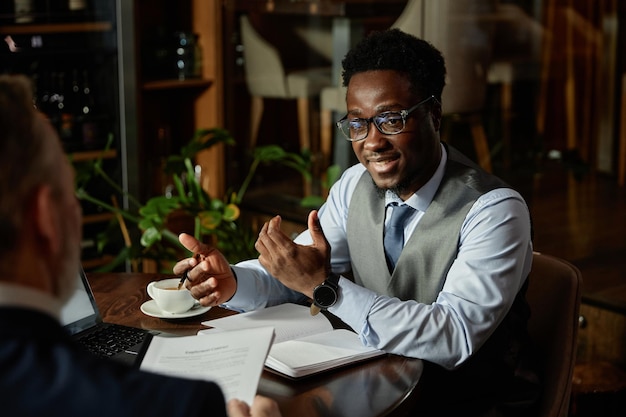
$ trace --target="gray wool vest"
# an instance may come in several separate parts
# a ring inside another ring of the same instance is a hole
[[[372,179],[367,171],[363,173],[352,197],[350,205],[347,226],[347,238],[352,261],[352,272],[356,283],[381,294],[429,304],[433,302],[442,288],[448,272],[458,252],[459,235],[464,219],[474,203],[482,194],[497,188],[508,187],[502,180],[479,169],[475,164],[452,147],[448,146],[448,160],[441,184],[430,205],[403,249],[392,275],[389,273],[385,259],[383,243],[385,204],[384,198],[378,195]]]

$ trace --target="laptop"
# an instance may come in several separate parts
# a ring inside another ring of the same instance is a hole
[[[152,337],[160,332],[103,322],[84,271],[81,266],[78,274],[74,293],[61,312],[61,323],[77,342],[96,355],[119,361],[137,367]]]

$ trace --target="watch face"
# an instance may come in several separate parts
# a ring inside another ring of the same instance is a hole
[[[316,288],[314,292],[314,300],[317,305],[323,308],[327,308],[331,306],[335,303],[337,299],[337,295],[336,291],[332,288],[325,285],[323,285]]]

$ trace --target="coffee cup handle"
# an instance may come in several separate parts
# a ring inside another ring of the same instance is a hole
[[[154,299],[156,299],[155,298],[153,294],[153,288],[155,284],[155,281],[151,281],[147,286],[147,292],[150,297]]]

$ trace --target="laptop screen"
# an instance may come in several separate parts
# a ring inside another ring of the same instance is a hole
[[[61,322],[66,329],[73,335],[85,329],[92,327],[101,321],[99,313],[92,293],[85,275],[81,267],[77,278],[73,295],[63,308],[61,312]]]

